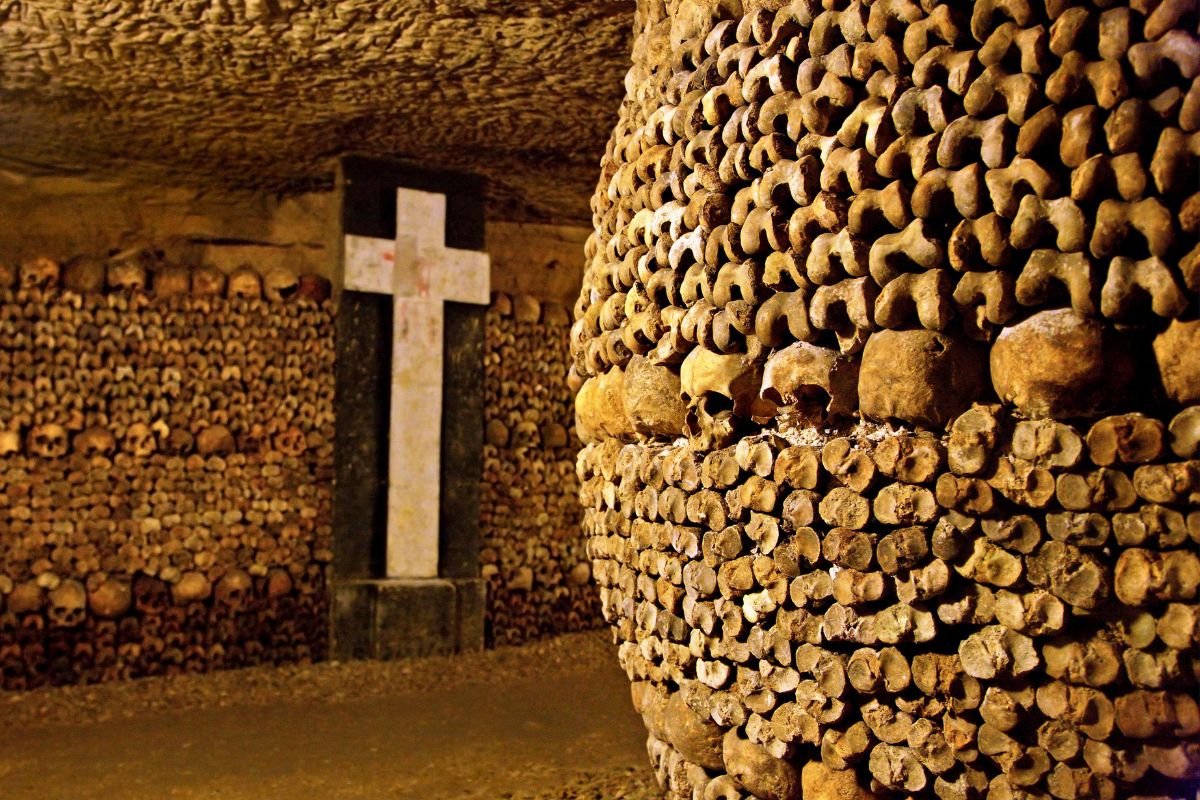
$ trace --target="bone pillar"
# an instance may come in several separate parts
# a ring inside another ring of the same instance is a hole
[[[605,616],[614,629],[658,779],[672,800],[699,798],[1190,798],[1200,771],[1194,608],[1200,596],[1200,468],[1194,444],[1200,154],[1200,41],[1195,3],[971,2],[772,2],[643,0],[637,4],[633,66],[592,205],[594,230],[572,335],[584,526]]]

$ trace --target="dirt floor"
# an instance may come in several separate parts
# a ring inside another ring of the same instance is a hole
[[[253,669],[207,675],[0,695],[0,795],[7,800],[184,798],[323,800],[327,798],[441,800],[655,800],[660,797],[647,764],[642,724],[631,708],[628,685],[605,633],[575,634],[536,645],[452,658]]]

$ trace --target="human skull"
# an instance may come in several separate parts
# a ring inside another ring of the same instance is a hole
[[[236,444],[233,436],[229,429],[222,425],[213,425],[203,430],[196,436],[195,443],[197,451],[201,456],[230,454],[236,450]]]
[[[34,581],[26,581],[14,587],[7,597],[7,611],[14,614],[38,613],[42,608],[44,603],[44,593],[41,587]]]
[[[21,437],[19,432],[7,430],[0,430],[0,456],[10,455],[19,453],[21,449]]]
[[[140,573],[134,578],[132,590],[134,605],[140,614],[157,614],[166,609],[169,605],[170,596],[166,583],[158,579]]]
[[[0,262],[0,290],[10,289],[17,283],[18,277],[18,269],[9,263]]]
[[[226,279],[225,274],[215,267],[208,265],[196,268],[191,274],[191,291],[194,296],[221,296],[225,293]]]
[[[266,579],[266,594],[269,599],[276,599],[291,594],[294,585],[291,575],[285,570],[277,568],[270,571]]]
[[[59,284],[61,269],[58,263],[48,258],[40,257],[23,263],[20,268],[20,288],[25,289],[47,289],[56,288]]]
[[[249,574],[239,569],[235,569],[226,573],[218,583],[215,590],[215,600],[221,605],[233,610],[237,610],[243,607],[250,598],[253,586],[252,579]]]
[[[153,454],[157,448],[157,441],[149,425],[140,422],[132,424],[128,427],[122,440],[122,450],[136,457],[146,457]]]
[[[202,573],[192,571],[183,574],[178,582],[171,587],[172,598],[177,605],[185,605],[206,600],[212,595],[212,585]]]
[[[299,282],[297,276],[292,270],[282,266],[272,266],[265,271],[262,280],[262,288],[264,296],[272,302],[284,302],[293,298],[299,290]]]
[[[858,389],[859,365],[856,359],[842,355],[839,351],[799,341],[776,352],[768,359],[763,380],[762,397],[782,406],[815,407],[833,414],[849,415],[858,408]]]
[[[276,450],[286,456],[297,457],[304,453],[307,448],[307,440],[305,434],[296,427],[291,427],[276,435],[274,439],[274,446]]]
[[[28,434],[26,443],[27,449],[31,454],[46,458],[60,458],[68,453],[69,445],[67,430],[62,426],[57,424],[46,424],[33,427]]]
[[[238,447],[242,452],[251,453],[262,452],[271,439],[263,425],[257,423],[244,430],[240,434],[237,441]]]
[[[157,299],[161,299],[189,294],[191,279],[189,271],[186,267],[178,266],[165,266],[154,277],[153,285],[154,295]]]
[[[65,580],[48,594],[49,604],[48,616],[52,624],[59,627],[75,627],[84,622],[86,616],[87,596],[85,588],[78,580]]]
[[[227,285],[227,296],[231,298],[258,299],[262,297],[262,281],[257,272],[248,266],[242,266],[229,275]]]
[[[330,280],[318,275],[309,273],[299,276],[298,289],[294,299],[308,301],[314,303],[321,303],[330,298],[332,291],[332,286]]]
[[[110,456],[115,452],[117,443],[115,436],[107,429],[99,426],[89,428],[76,435],[73,442],[74,452],[88,457],[103,456]]]
[[[104,261],[98,258],[87,256],[80,256],[70,261],[66,266],[63,272],[63,285],[66,290],[79,294],[101,293],[105,289],[106,271]]]
[[[169,436],[167,438],[165,449],[170,453],[178,455],[186,455],[191,453],[195,442],[193,435],[185,429],[176,427],[171,429]]]
[[[132,592],[129,584],[111,579],[107,579],[100,583],[88,596],[89,607],[93,614],[104,619],[116,619],[124,615],[132,605]]]
[[[110,289],[132,293],[145,292],[148,282],[146,265],[139,251],[127,251],[113,257],[107,264],[107,282]]]

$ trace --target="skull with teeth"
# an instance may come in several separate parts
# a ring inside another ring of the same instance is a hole
[[[31,454],[46,458],[59,458],[65,455],[69,449],[69,443],[67,431],[63,426],[56,424],[44,424],[33,427],[28,434],[26,444],[27,449]]]
[[[122,440],[122,450],[136,457],[142,458],[152,455],[157,449],[157,443],[154,433],[148,424],[138,422],[129,426]]]
[[[117,443],[115,437],[108,429],[101,427],[91,427],[76,435],[73,442],[75,452],[88,457],[109,456],[115,452]]]
[[[243,266],[229,275],[227,285],[227,296],[231,298],[250,299],[261,299],[263,291],[262,281],[257,272],[247,266]]]
[[[49,604],[48,616],[52,624],[61,627],[75,627],[83,623],[86,617],[87,599],[87,594],[83,585],[75,580],[65,580],[48,594]]]
[[[20,268],[20,287],[27,290],[32,289],[39,289],[43,290],[55,288],[59,285],[61,269],[58,263],[48,258],[36,258],[22,264]]]

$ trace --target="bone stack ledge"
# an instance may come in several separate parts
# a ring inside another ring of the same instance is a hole
[[[592,203],[594,230],[571,338],[580,452],[577,464],[590,558],[661,785],[675,800],[933,798],[956,800],[1190,798],[1200,777],[1200,707],[1197,703],[1200,561],[1200,9],[1195,2],[1031,2],[640,0],[627,91]]]
[[[580,511],[574,461],[580,443],[573,435],[572,389],[568,381],[568,336],[571,323],[569,311],[560,303],[544,302],[530,295],[494,293],[485,318],[485,435],[481,492],[481,574],[488,581],[487,628],[495,644],[517,644],[560,633],[604,626],[583,538],[579,535]]]

